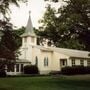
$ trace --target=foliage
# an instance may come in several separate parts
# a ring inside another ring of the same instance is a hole
[[[16,34],[15,34],[13,30],[13,25],[9,22],[10,20],[8,17],[9,12],[10,14],[10,7],[9,9],[10,4],[15,4],[13,5],[19,6],[19,2],[22,1],[23,2],[27,0],[1,0],[0,3],[0,17],[1,15],[0,20],[0,38],[1,36],[0,43],[0,70],[4,70],[4,69],[7,64],[12,65],[15,61],[18,55],[17,49],[18,51],[19,46],[17,42],[18,38]]]
[[[40,36],[41,36],[41,43],[43,41],[42,38],[46,38],[47,39],[48,37],[50,43],[51,42],[53,41],[54,45],[58,40],[58,36],[57,38],[55,34],[57,34],[58,31],[56,31],[56,27],[57,23],[56,24],[57,20],[57,17],[55,15],[55,10],[51,8],[50,4],[47,8],[47,9],[44,15],[43,19],[42,19],[38,22],[43,24],[40,28],[39,26],[39,31],[37,30],[36,34]]]
[[[43,38],[48,38],[52,44],[53,43],[55,46],[67,48],[78,49],[90,50],[90,26],[89,28],[90,24],[90,10],[89,8],[90,0],[78,0],[80,1],[76,0],[65,0],[63,1],[67,3],[67,4],[63,6],[58,9],[58,12],[57,12],[52,8],[49,6],[48,6],[46,11],[42,20],[44,22],[39,22],[43,24],[39,29],[38,35],[45,37]],[[57,15],[58,13],[58,17]]]
[[[15,40],[17,44],[17,45],[19,48],[22,44],[22,38],[20,37],[25,31],[25,27],[20,27],[22,28],[16,29],[12,32],[15,33],[16,40]]]
[[[0,0],[0,13],[6,18],[7,18],[6,15],[7,14],[8,14],[10,10],[9,6],[11,5],[9,4],[15,4],[13,5],[19,6],[19,2],[22,1],[22,2],[26,2],[28,0]]]
[[[0,70],[0,77],[6,77],[6,73],[5,70]]]
[[[71,67],[65,67],[61,69],[61,73],[65,75],[72,75],[85,74],[90,74],[90,67],[78,66],[75,66]]]
[[[12,28],[12,24],[11,23],[3,22],[5,21],[1,22],[4,24],[1,24],[3,28],[2,28],[1,32],[3,32],[3,34],[2,38],[0,42],[0,52],[1,50],[0,54],[0,58],[3,58],[11,60],[15,60],[17,57],[17,53],[18,55],[17,51],[18,49],[21,45],[21,39],[20,35],[24,32],[25,28],[23,27],[17,30],[13,30]]]
[[[68,34],[63,37],[68,37],[69,35],[69,40],[72,38],[79,41],[77,42],[82,45],[84,46],[82,48],[86,50],[90,50],[90,46],[89,48],[90,42],[89,40],[90,36],[90,32],[89,28],[90,22],[90,17],[89,13],[90,11],[89,7],[90,1],[88,0],[78,0],[80,1],[75,0],[71,0],[67,1],[67,3],[68,5],[65,7],[59,9],[59,11],[62,15],[58,18],[62,21],[63,21],[63,24],[64,22],[67,27],[67,30],[65,30],[69,32],[69,34],[67,33]]]
[[[5,66],[9,64],[11,67],[13,63],[14,64],[16,60],[16,59],[18,56],[18,51],[17,51],[19,47],[17,40],[19,38],[15,36],[17,35],[13,32],[12,25],[12,24],[6,21],[2,21],[4,22],[0,21],[3,23],[0,23],[1,29],[1,31],[3,34],[2,38],[0,42],[0,70],[4,69],[2,70],[4,70]]]
[[[28,66],[24,66],[24,74],[39,74],[39,71],[37,66],[35,65],[26,65]]]

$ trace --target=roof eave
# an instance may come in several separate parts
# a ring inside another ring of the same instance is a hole
[[[70,59],[74,58],[77,59],[89,59],[90,61],[90,57],[80,57],[70,56]]]

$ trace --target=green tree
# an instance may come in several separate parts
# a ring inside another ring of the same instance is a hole
[[[43,20],[45,22],[40,22],[43,23],[43,26],[39,32],[39,34],[45,37],[46,38],[51,39],[51,42],[52,40],[55,46],[68,48],[79,49],[90,50],[90,38],[89,40],[90,36],[90,10],[89,6],[90,2],[89,0],[78,0],[80,1],[76,0],[63,0],[68,4],[64,6],[59,8],[58,11],[59,12],[55,12],[53,11],[54,14],[51,18],[52,13],[50,13],[50,9],[49,11],[50,5],[47,9],[47,10],[44,15]],[[49,24],[46,20],[46,19],[51,20]],[[57,13],[59,14],[59,17],[55,16],[56,14]],[[48,11],[48,15],[46,14]]]
[[[55,35],[58,33],[58,30],[56,30],[57,25],[56,21],[57,23],[57,17],[55,16],[55,12],[56,12],[54,8],[53,10],[49,4],[47,8],[47,9],[44,15],[43,19],[42,19],[38,22],[43,24],[41,25],[43,26],[39,27],[39,32],[37,29],[36,35],[37,33],[40,37],[41,35],[41,37],[40,41],[43,42],[43,38],[47,38],[46,39],[48,38],[49,40],[48,44],[50,42],[51,44],[52,40],[55,45],[56,45],[56,44],[58,40],[58,36]]]
[[[9,13],[10,9],[9,7],[11,3],[12,4],[13,4],[19,7],[19,2],[21,1],[22,2],[26,2],[28,0],[0,0],[0,14],[2,14],[5,18],[6,16],[6,14]]]
[[[78,40],[78,43],[84,46],[82,48],[86,50],[90,50],[90,46],[89,48],[90,44],[90,39],[89,41],[90,35],[90,29],[89,31],[90,23],[90,15],[89,11],[90,13],[90,9],[89,7],[90,1],[88,0],[78,0],[80,1],[74,0],[68,0],[67,2],[67,6],[59,9],[59,13],[61,13],[61,17],[60,15],[59,20],[60,18],[59,22],[60,20],[63,21],[68,28],[67,31],[70,33],[66,35],[67,38],[67,35],[70,36],[69,39],[74,38],[76,40]]]
[[[25,31],[25,27],[22,26],[22,27],[14,30],[13,32],[15,35],[16,40],[15,40],[17,44],[18,48],[22,45],[22,40],[21,36]]]
[[[24,1],[23,2],[27,0],[1,0],[0,3],[0,16],[1,14],[2,18],[0,18],[0,33],[4,34],[3,35],[0,42],[0,71],[4,70],[6,64],[7,66],[9,64],[10,68],[11,67],[13,63],[14,65],[14,61],[15,62],[18,55],[17,49],[18,51],[19,46],[17,42],[18,38],[17,35],[13,30],[13,25],[9,22],[9,18],[7,16],[8,13],[10,13],[10,7],[9,9],[10,4],[16,4],[14,5],[19,6],[18,2],[19,4],[20,1]]]

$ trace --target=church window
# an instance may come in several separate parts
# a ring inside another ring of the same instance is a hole
[[[47,58],[47,67],[48,65],[48,56]]]
[[[90,60],[87,60],[87,66],[90,66]]]
[[[62,67],[67,65],[67,59],[60,59],[60,63],[61,67]]]
[[[44,66],[48,66],[48,57],[46,58],[45,56],[44,61]]]
[[[36,55],[35,61],[35,65],[38,66],[38,57]]]
[[[19,72],[19,64],[16,64],[16,72]]]
[[[34,43],[34,37],[31,37],[31,42]]]
[[[80,60],[80,65],[83,66],[84,66],[84,60]]]
[[[62,60],[62,64],[64,67],[65,63],[65,60]]]
[[[24,67],[22,63],[21,65],[21,72],[23,72],[23,67]]]
[[[75,66],[75,59],[72,59],[72,66]]]

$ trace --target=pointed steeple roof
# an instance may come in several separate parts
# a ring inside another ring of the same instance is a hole
[[[29,17],[28,21],[25,32],[22,36],[21,34],[22,37],[27,36],[36,36],[34,32],[32,23],[30,14],[30,10],[29,13]]]

